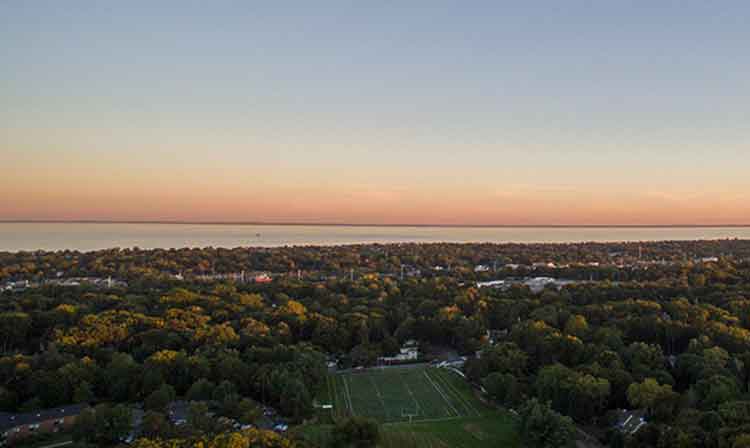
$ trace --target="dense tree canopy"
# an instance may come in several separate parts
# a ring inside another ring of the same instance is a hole
[[[425,244],[265,248],[152,250],[120,249],[82,253],[76,251],[0,253],[0,282],[28,280],[37,286],[3,293],[0,305],[0,409],[13,412],[76,403],[98,405],[81,418],[81,425],[103,419],[110,431],[81,434],[83,440],[107,444],[119,435],[118,404],[143,403],[150,434],[183,441],[163,420],[167,406],[174,398],[211,403],[223,415],[252,423],[260,405],[272,406],[293,423],[313,416],[313,401],[326,376],[326,358],[336,358],[342,367],[368,365],[396,352],[406,340],[417,339],[426,353],[455,352],[468,357],[465,374],[494,400],[522,413],[529,438],[544,421],[554,421],[561,431],[538,437],[539,446],[569,434],[567,417],[598,437],[630,446],[744,446],[750,433],[750,241],[717,241],[551,245]],[[647,422],[635,434],[622,434],[614,428],[617,409],[642,409]],[[65,286],[44,279],[110,276],[125,281],[109,288],[93,284]],[[196,410],[189,423],[209,438],[217,426]],[[223,274],[268,272],[274,280],[258,282],[225,279]],[[541,275],[569,281],[533,290],[522,279]],[[476,282],[506,280],[505,287],[479,287]],[[248,437],[267,437],[260,433],[233,435],[240,447]],[[189,446],[164,442],[142,441],[140,446]],[[229,447],[227,438],[203,441]]]

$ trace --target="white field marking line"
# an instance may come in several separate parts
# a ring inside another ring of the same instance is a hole
[[[435,383],[429,375],[426,370],[423,370],[423,373],[428,380],[432,385],[435,390],[441,395],[444,400],[450,407],[453,411],[456,416],[460,416],[461,415],[453,405],[442,389]]]
[[[415,405],[415,409],[418,415],[421,408],[412,391],[405,380],[402,380],[404,385],[406,389],[413,401]]]
[[[337,400],[343,400],[343,405],[337,414],[339,416],[345,416],[348,408],[349,408],[347,399],[345,386],[343,383],[343,375],[338,377],[334,377],[333,384],[334,390],[336,394]]]
[[[436,374],[436,379],[429,377],[445,391],[447,397],[455,397],[455,401],[464,408],[467,412],[468,417],[474,410],[464,402],[461,398],[462,398],[459,393],[457,397],[457,393],[448,386],[450,386],[440,374]],[[452,400],[448,400],[448,401],[452,403]]]
[[[345,416],[349,407],[346,394],[345,385],[343,385],[343,376],[333,377],[333,387],[336,394],[337,400],[343,401],[343,406],[340,406],[339,410],[337,413],[338,417]]]
[[[424,423],[439,422],[452,421],[468,419],[472,419],[475,417],[459,416],[454,416],[452,417],[446,417],[427,419],[417,419],[412,422],[412,424]],[[410,423],[407,421],[402,421],[398,421],[390,422],[383,423],[383,425],[407,425]]]
[[[385,413],[386,418],[390,418],[390,413],[389,413],[382,396],[376,383],[373,379],[372,377],[373,376],[368,374],[368,378],[370,381],[376,392],[376,394],[382,406]]]
[[[456,386],[452,385],[449,379],[442,375],[443,372],[437,371],[440,372],[437,376],[439,380],[441,380],[446,386],[447,384],[448,389],[452,390],[454,393],[465,406],[472,411],[479,417],[482,416],[481,412],[467,399],[461,393]]]
[[[433,379],[445,391],[447,396],[455,398],[455,401],[467,411],[467,416],[472,414],[477,412],[473,408],[464,401],[462,396],[454,389],[451,386],[438,371]]]
[[[332,379],[333,378],[329,375],[328,374],[326,383],[329,394],[329,396],[333,405],[333,407],[331,410],[331,416],[333,417],[336,409],[338,409],[338,405],[337,398],[335,394],[335,390],[332,390],[331,383]]]
[[[458,412],[458,411],[452,403],[445,392],[430,376],[426,369],[422,371],[424,375],[433,387],[441,396],[448,405],[453,411],[456,416],[461,416],[462,414]],[[451,411],[450,410],[446,408],[447,411]]]
[[[347,397],[350,411],[353,416],[357,416],[354,410],[350,391],[348,382],[345,376],[343,376],[342,379],[344,383],[346,396]]]
[[[475,413],[479,417],[481,417],[481,413],[477,410],[469,400],[465,398],[461,392],[453,385],[451,383],[440,371],[437,375],[437,382],[442,383],[446,387],[448,391],[452,393],[465,408],[471,413]]]

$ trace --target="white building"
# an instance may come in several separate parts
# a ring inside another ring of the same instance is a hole
[[[399,353],[393,356],[385,357],[380,357],[377,359],[381,362],[386,363],[414,361],[418,359],[419,355],[419,350],[417,341],[413,340],[409,340],[404,343],[399,352]]]
[[[487,287],[496,288],[501,288],[505,286],[507,281],[503,280],[492,280],[494,281],[477,282],[476,284],[478,288],[483,288]]]

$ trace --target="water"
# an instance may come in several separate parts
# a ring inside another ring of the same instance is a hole
[[[289,245],[329,245],[363,243],[436,242],[510,242],[521,243],[544,242],[687,240],[733,238],[750,239],[750,227],[686,227],[676,228],[654,227],[649,228],[617,227],[584,228],[578,227],[549,228],[541,227],[419,227],[264,225],[220,225],[164,224],[0,223],[0,251],[77,249],[82,251],[118,247],[152,248],[260,246],[269,247]]]

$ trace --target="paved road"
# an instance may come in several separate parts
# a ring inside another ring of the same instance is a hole
[[[41,447],[42,448],[55,448],[67,446],[73,444],[73,441],[65,441],[67,442],[62,442],[54,444],[48,445]]]

